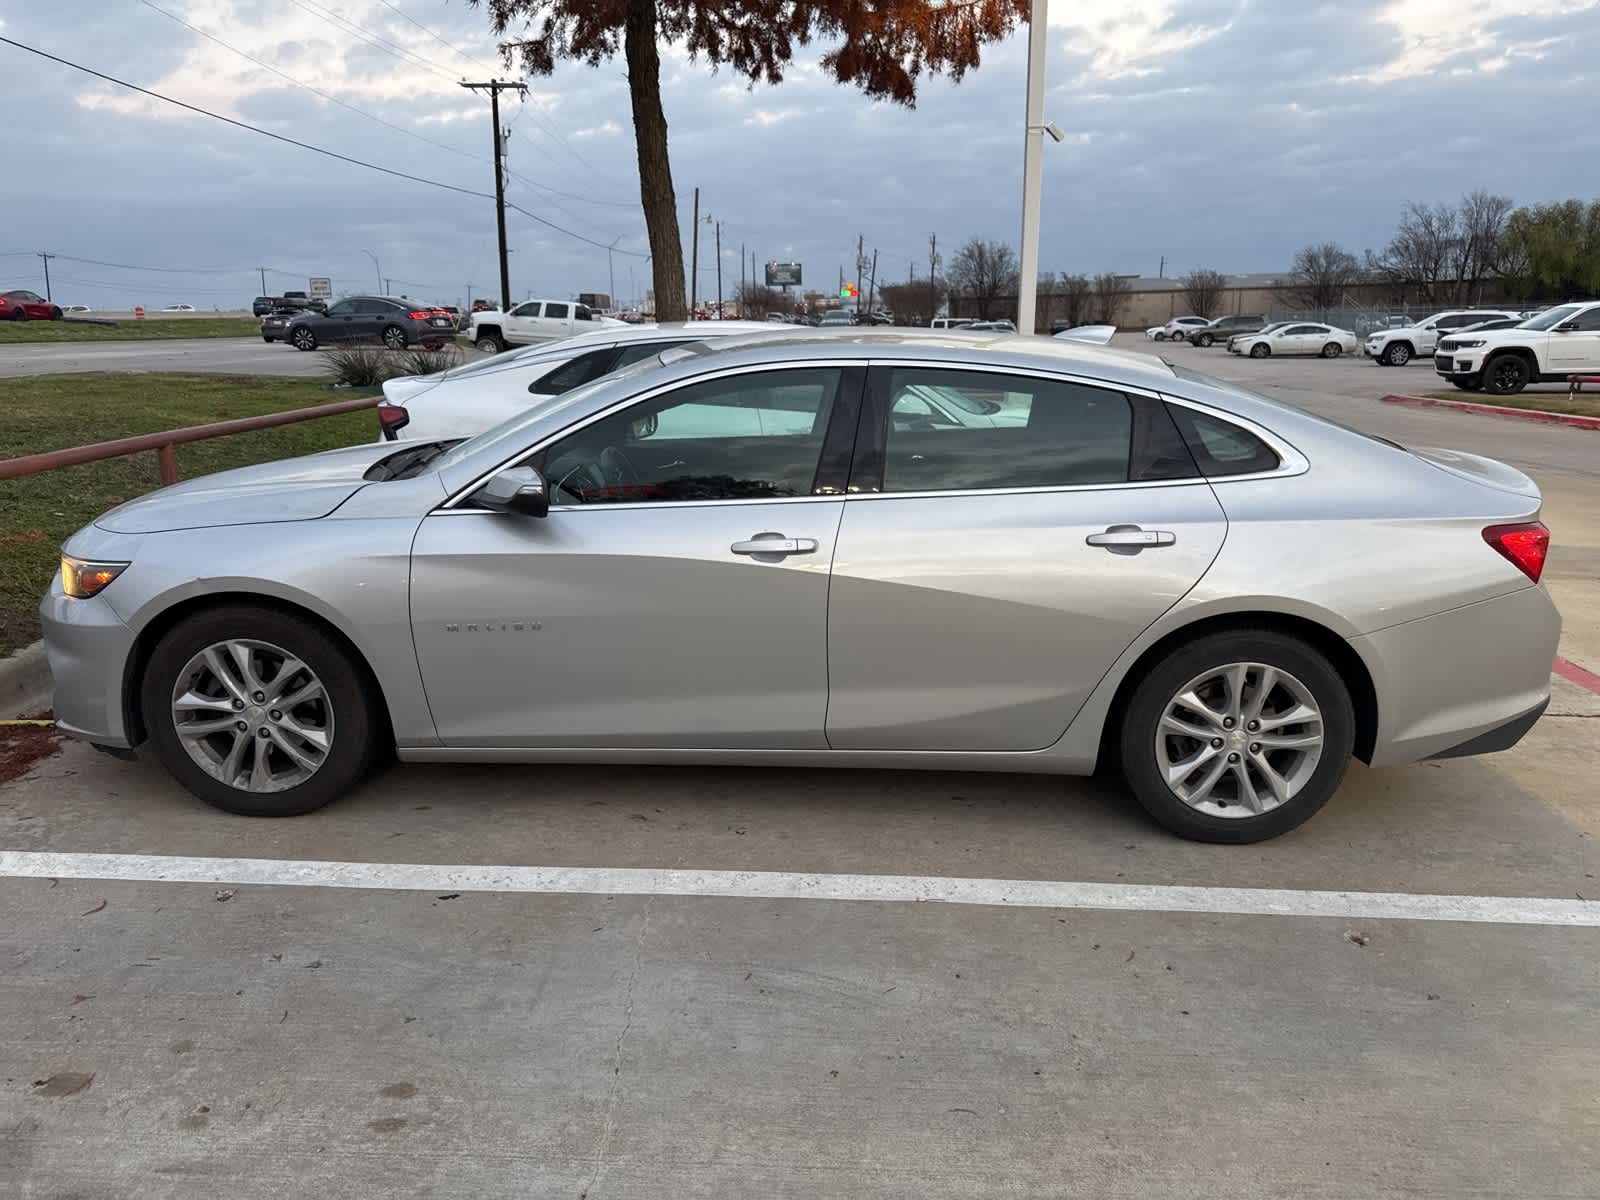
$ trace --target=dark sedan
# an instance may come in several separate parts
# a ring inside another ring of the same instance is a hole
[[[266,314],[259,325],[263,340],[269,343],[288,340],[290,325],[301,315],[317,315],[307,310],[288,308],[277,308]]]
[[[355,296],[344,298],[329,306],[326,312],[302,311],[292,315],[282,336],[298,350],[310,351],[325,343],[380,341],[391,349],[402,349],[412,345],[436,346],[454,340],[456,323],[448,312],[435,306],[421,305],[409,300],[377,296]],[[262,336],[268,336],[265,323]]]

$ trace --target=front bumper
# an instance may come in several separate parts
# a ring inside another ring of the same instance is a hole
[[[123,708],[124,670],[135,636],[100,595],[87,599],[68,598],[62,591],[58,573],[40,606],[46,652],[53,682],[53,708],[57,726],[66,734],[104,746],[125,750],[131,746]]]
[[[1475,375],[1479,373],[1482,367],[1481,357],[1477,352],[1457,351],[1450,353],[1436,353],[1433,360],[1436,372],[1443,377],[1452,378]]]
[[[1550,695],[1550,677],[1561,628],[1560,616],[1544,586],[1528,586],[1505,595],[1402,624],[1351,640],[1372,673],[1379,713],[1378,730],[1370,766],[1403,765],[1431,757],[1481,753],[1511,745],[1530,727]],[[1503,746],[1492,735],[1526,718],[1527,723]]]

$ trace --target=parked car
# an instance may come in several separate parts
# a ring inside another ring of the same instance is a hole
[[[1513,326],[1493,330],[1478,326],[1451,333],[1439,340],[1434,361],[1436,372],[1457,387],[1471,391],[1482,390],[1493,395],[1513,395],[1535,382],[1566,382],[1570,375],[1600,373],[1600,301],[1560,305]]]
[[[1227,349],[1231,350],[1236,342],[1245,337],[1253,337],[1259,334],[1268,333],[1286,326],[1295,322],[1285,320],[1268,323],[1255,333],[1238,334],[1230,335],[1225,345]]]
[[[197,311],[192,305],[181,303],[166,306],[161,309],[160,312],[177,313],[184,312],[184,313]]]
[[[655,356],[670,347],[754,333],[787,333],[761,321],[703,321],[606,327],[555,342],[537,344],[473,362],[440,374],[396,377],[383,383],[384,399],[377,412],[381,437],[386,440],[428,441],[473,436],[550,397],[560,395],[611,372]]]
[[[1284,322],[1252,335],[1240,335],[1230,338],[1227,349],[1232,353],[1262,358],[1278,355],[1316,355],[1326,358],[1334,358],[1346,353],[1355,354],[1359,348],[1359,340],[1354,332],[1318,323]]]
[[[1198,316],[1174,317],[1164,324],[1146,330],[1146,337],[1156,341],[1171,340],[1183,340],[1190,331],[1209,325],[1210,319]]]
[[[456,323],[443,309],[393,297],[355,296],[339,300],[323,312],[305,310],[294,313],[285,330],[285,339],[298,350],[310,351],[325,343],[372,341],[380,340],[391,349],[402,349],[410,345],[437,346],[454,339]]]
[[[509,313],[493,310],[473,313],[469,336],[479,350],[488,353],[499,353],[510,347],[549,342],[588,330],[596,323],[621,326],[623,322],[596,317],[587,306],[570,301],[530,300],[513,307]]]
[[[0,320],[24,321],[31,320],[60,320],[63,314],[62,309],[43,297],[31,291],[18,289],[0,293]]]
[[[825,328],[850,327],[855,323],[853,313],[843,309],[831,309],[820,314],[816,322],[817,326]]]
[[[1404,366],[1414,358],[1432,355],[1442,334],[1487,320],[1516,317],[1514,312],[1498,310],[1455,310],[1443,312],[1411,325],[1374,331],[1363,344],[1362,351],[1364,356],[1373,358],[1379,366]]]
[[[1226,316],[1215,319],[1202,326],[1193,327],[1186,336],[1191,344],[1202,347],[1208,347],[1219,341],[1226,343],[1229,337],[1260,332],[1267,323],[1264,317],[1258,314]]]
[[[60,306],[64,314],[79,314],[90,313],[94,310],[89,306],[81,304],[68,304]]]
[[[954,317],[934,317],[929,325],[932,330],[947,330],[959,328],[975,323],[976,318]]]
[[[965,332],[996,332],[1017,333],[1017,328],[1014,322],[1008,319],[986,321],[975,321],[961,327]]]
[[[1335,793],[1352,754],[1377,767],[1504,749],[1517,742],[1547,707],[1561,620],[1539,580],[1548,543],[1537,485],[1515,469],[1470,453],[1402,448],[1151,358],[1045,338],[981,340],[907,332],[729,339],[637,362],[461,443],[367,444],[187,481],[121,505],[72,536],[41,611],[59,729],[119,753],[145,745],[182,785],[216,808],[263,817],[308,813],[346,792],[387,752],[407,761],[648,761],[1088,773],[1105,760],[1157,822],[1186,837],[1221,842],[1259,841],[1300,825]],[[890,418],[903,393],[928,386],[1027,415],[1023,425],[925,428]]]
[[[262,317],[272,313],[281,307],[281,297],[258,296],[253,299],[252,306],[252,314],[257,317]]]
[[[305,311],[281,306],[262,318],[259,325],[262,339],[269,343],[289,340],[289,330],[295,319]]]
[[[297,310],[325,311],[328,307],[327,301],[309,296],[306,291],[285,291],[279,300],[279,304]]]

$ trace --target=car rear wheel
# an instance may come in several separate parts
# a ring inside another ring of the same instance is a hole
[[[1321,351],[1321,357],[1328,358],[1334,358],[1339,357],[1342,353],[1342,347],[1339,343],[1333,342],[1325,344]]]
[[[479,351],[488,354],[496,354],[502,352],[506,347],[499,337],[491,334],[486,334],[479,337],[475,344]]]
[[[1493,359],[1485,366],[1483,374],[1483,390],[1492,395],[1513,395],[1521,392],[1530,381],[1531,371],[1526,360],[1515,354],[1504,354]]]
[[[309,622],[271,609],[229,605],[197,614],[179,623],[161,639],[149,661],[141,689],[142,713],[156,751],[166,769],[196,796],[214,807],[241,815],[274,817],[298,815],[322,807],[352,787],[375,759],[377,725],[372,702],[359,671],[342,646]]]
[[[289,339],[296,349],[302,351],[310,351],[317,349],[318,341],[314,332],[308,328],[301,326],[292,330]]]
[[[20,306],[13,308],[10,315],[10,319],[17,322],[24,322],[28,320],[27,312]]]
[[[381,336],[385,345],[392,350],[400,350],[405,348],[408,340],[405,330],[397,325],[390,325],[384,329]]]
[[[1249,356],[1253,358],[1262,358],[1269,357],[1271,353],[1270,347],[1263,343],[1256,343],[1250,347]]]
[[[1214,336],[1208,333],[1204,333],[1196,336],[1193,340],[1196,345],[1203,347],[1208,347],[1212,345],[1214,341]]]
[[[1387,346],[1380,357],[1380,361],[1386,365],[1397,366],[1404,366],[1409,362],[1412,356],[1412,349],[1409,344],[1402,342],[1395,342]]]
[[[1120,735],[1120,756],[1125,780],[1139,802],[1156,821],[1184,838],[1217,843],[1249,843],[1277,836],[1303,823],[1329,799],[1343,778],[1354,743],[1354,714],[1348,691],[1330,662],[1308,643],[1282,633],[1237,631],[1204,636],[1184,646],[1151,669],[1138,684],[1128,704]]]

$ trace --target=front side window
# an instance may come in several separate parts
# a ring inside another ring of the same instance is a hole
[[[539,317],[541,306],[539,302],[528,302],[514,308],[509,315],[521,318]]]
[[[567,319],[569,306],[564,303],[547,303],[544,307],[544,316],[547,318],[562,319]]]
[[[974,371],[908,368],[891,371],[883,488],[885,492],[966,490],[1067,486],[1127,482],[1134,420],[1129,399],[1119,392],[1062,381]]]
[[[1570,321],[1577,331],[1595,331],[1600,330],[1600,307],[1595,307],[1581,313]]]
[[[326,309],[326,315],[335,316],[351,315],[357,311],[356,304],[353,300],[345,299],[337,302]]]
[[[810,495],[829,417],[842,372],[837,368],[808,368],[734,375],[696,383],[630,407],[584,427],[550,447],[543,455],[543,469],[556,504],[767,499]]]

